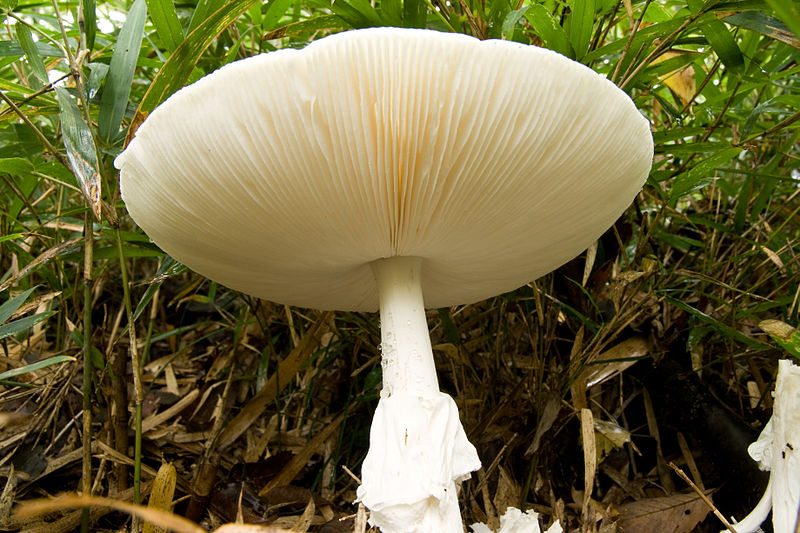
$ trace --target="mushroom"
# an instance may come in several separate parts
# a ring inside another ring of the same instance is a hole
[[[507,41],[480,41],[469,36],[414,29],[374,28],[341,33],[315,41],[302,50],[285,49],[231,63],[171,96],[148,117],[115,163],[121,171],[121,194],[133,219],[167,253],[199,273],[240,291],[284,304],[328,310],[374,311],[380,308],[383,388],[371,429],[358,497],[371,510],[371,523],[387,532],[462,532],[457,496],[459,485],[481,464],[460,423],[454,401],[439,389],[424,309],[476,302],[512,290],[562,265],[597,239],[630,204],[648,175],[654,150],[649,125],[626,94],[596,72],[549,50]]]
[[[737,533],[752,533],[760,530],[761,524],[765,521],[771,510],[774,533],[796,533],[800,517],[800,367],[788,360],[780,360],[778,367],[774,396],[773,414],[756,441],[748,447],[748,452],[763,470],[770,470],[769,482],[761,499],[751,513],[735,525]]]

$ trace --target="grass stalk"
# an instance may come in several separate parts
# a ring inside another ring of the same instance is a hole
[[[134,383],[135,427],[134,456],[134,478],[133,482],[134,496],[134,504],[139,504],[141,496],[141,463],[142,441],[142,408],[144,395],[141,377],[141,361],[138,354],[135,326],[130,294],[127,270],[122,243],[122,237],[118,227],[116,233],[117,248],[119,255],[124,302],[128,323],[129,341]],[[138,531],[138,519],[134,516],[132,530]]]
[[[84,222],[83,307],[83,382],[82,386],[83,402],[82,480],[81,490],[85,496],[91,495],[92,479],[91,461],[92,457],[91,409],[92,379],[93,368],[91,356],[92,338],[92,295],[93,275],[92,271],[93,259],[93,221],[91,209],[87,208],[85,215]],[[89,520],[89,508],[83,510],[81,518],[81,533],[88,532]]]

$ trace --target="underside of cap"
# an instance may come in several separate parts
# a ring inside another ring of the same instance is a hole
[[[374,311],[379,299],[369,263],[389,256],[421,257],[423,293],[428,308],[469,303],[509,291],[562,265],[598,238],[629,205],[650,172],[653,148],[649,125],[624,92],[586,67],[551,51],[506,41],[481,41],[467,36],[422,30],[378,28],[341,33],[316,41],[302,50],[282,50],[232,63],[173,95],[148,117],[116,164],[121,170],[121,192],[132,217],[162,249],[197,272],[240,291],[281,303],[323,309]]]

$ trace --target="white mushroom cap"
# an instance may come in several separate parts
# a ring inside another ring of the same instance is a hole
[[[281,50],[232,63],[173,95],[148,117],[116,164],[121,170],[121,193],[133,218],[162,249],[197,272],[239,290],[277,302],[312,308],[372,311],[379,307],[371,262],[388,256],[422,257],[423,291],[428,308],[470,303],[514,289],[562,265],[598,238],[629,205],[650,172],[653,149],[649,125],[626,94],[591,69],[546,49],[505,41],[480,41],[472,37],[422,30],[378,28],[341,33],[316,41],[302,50]]]

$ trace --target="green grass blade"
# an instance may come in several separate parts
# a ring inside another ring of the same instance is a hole
[[[713,327],[716,332],[725,337],[730,339],[734,339],[754,349],[764,350],[769,346],[744,334],[735,328],[723,323],[707,314],[685,303],[668,295],[665,299],[673,305],[687,312],[687,313],[700,321]]]
[[[718,20],[711,20],[699,26],[701,31],[714,51],[728,70],[737,73],[741,73],[744,66],[744,58],[736,42],[724,23]]]
[[[0,306],[0,324],[4,323],[20,307],[35,288],[34,287],[24,291],[21,293],[11,298]]]
[[[0,42],[0,57],[19,57],[25,54],[24,53],[22,48],[17,40],[5,40]],[[36,42],[35,45],[39,54],[44,57],[63,57],[62,52],[56,47],[46,43]]]
[[[23,318],[4,324],[0,328],[0,339],[2,339],[25,331],[42,321],[53,315],[56,312],[45,312]]]
[[[199,0],[191,18],[187,32],[190,33],[196,29],[214,13],[220,9],[225,4],[224,0]]]
[[[427,3],[423,0],[405,0],[403,3],[403,24],[405,27],[424,28],[426,24],[427,14]]]
[[[358,28],[372,26],[379,26],[386,25],[377,10],[370,4],[369,0],[339,0],[332,4],[327,0],[318,0],[317,4],[320,8],[323,4],[328,6],[333,13],[339,16],[354,28]]]
[[[669,199],[671,204],[674,204],[680,197],[707,186],[713,182],[714,178],[714,170],[727,164],[742,151],[740,148],[729,148],[721,151],[716,154],[709,157],[688,171],[681,174],[675,179],[669,192]]]
[[[18,40],[33,74],[33,84],[36,89],[43,87],[48,81],[48,74],[43,60],[36,47],[29,27],[21,22],[17,22],[15,26]]]
[[[144,32],[144,27],[147,11],[147,5],[145,0],[135,0],[128,13],[126,21],[120,31],[111,61],[102,96],[98,120],[98,129],[100,137],[107,142],[111,142],[118,133],[128,102],[131,86]]]
[[[0,173],[15,175],[22,175],[34,171],[34,165],[29,160],[16,157],[0,159]]]
[[[149,14],[158,35],[168,52],[172,52],[179,46],[183,39],[183,33],[174,4],[172,0],[147,0],[147,6]]]
[[[86,38],[86,48],[91,51],[94,46],[96,35],[97,20],[96,11],[96,0],[81,0],[79,10],[80,8],[83,16],[83,25]]]
[[[761,12],[753,11],[746,11],[725,17],[723,21],[734,26],[750,30],[787,44],[795,48],[800,48],[800,39],[783,23],[777,19]]]
[[[594,18],[595,6],[595,0],[573,0],[571,4],[571,12],[568,20],[569,34],[569,39],[575,52],[576,59],[580,60],[586,55],[591,41]]]
[[[73,362],[77,360],[73,357],[64,355],[51,357],[28,365],[27,365],[0,373],[0,380],[6,380],[18,376],[46,368],[46,367],[67,362]]]
[[[266,40],[276,39],[325,30],[332,31],[350,29],[350,27],[343,19],[336,15],[324,15],[308,20],[298,21],[276,29],[265,36]]]
[[[800,37],[800,8],[795,0],[766,0],[766,2],[774,11],[777,17],[787,25],[795,35],[796,37]]]
[[[295,0],[271,0],[267,5],[266,9],[262,17],[261,25],[263,30],[268,31],[277,28],[281,20],[289,8],[293,6]]]
[[[569,57],[575,59],[575,52],[564,29],[558,23],[554,16],[541,4],[532,4],[524,15],[526,19],[531,25],[536,33],[542,41],[544,46]]]

